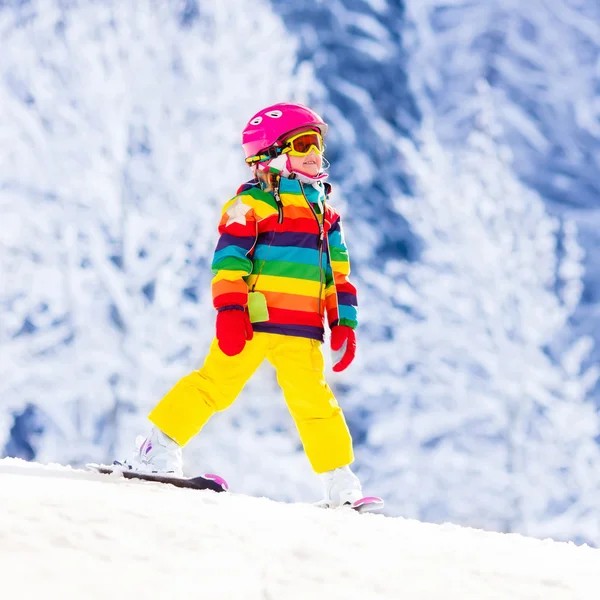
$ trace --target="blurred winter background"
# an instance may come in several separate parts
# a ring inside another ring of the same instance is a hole
[[[200,366],[213,334],[210,264],[220,207],[248,176],[239,142],[242,126],[255,111],[272,102],[294,100],[312,104],[332,126],[327,148],[335,203],[343,214],[360,304],[359,355],[349,372],[329,376],[348,418],[356,443],[357,468],[367,491],[386,497],[388,514],[600,545],[600,233],[600,3],[591,0],[201,0],[0,0],[0,454],[73,465],[124,457],[132,451],[136,434],[148,432],[146,414],[179,377]],[[235,490],[286,501],[318,499],[320,488],[305,458],[272,371],[264,365],[230,411],[217,415],[187,449],[188,472],[221,472]]]

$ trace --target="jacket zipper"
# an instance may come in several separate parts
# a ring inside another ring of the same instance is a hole
[[[316,220],[319,227],[318,247],[319,251],[319,272],[320,280],[318,304],[318,311],[321,317],[322,296],[323,282],[323,273],[322,262],[324,239],[324,225],[319,219],[317,214],[314,208],[304,193],[304,186],[302,182],[299,182],[304,197]],[[323,205],[323,220],[324,218],[324,203]]]

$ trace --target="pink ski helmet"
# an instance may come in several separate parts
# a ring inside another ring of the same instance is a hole
[[[307,107],[299,104],[291,103],[279,103],[262,109],[249,120],[242,133],[242,144],[246,158],[255,156],[280,142],[289,134],[295,131],[312,127],[318,130],[323,137],[327,133],[328,126],[319,115]]]

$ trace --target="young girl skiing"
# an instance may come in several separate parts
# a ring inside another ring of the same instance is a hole
[[[219,226],[220,237],[213,258],[212,296],[216,312],[216,335],[202,368],[182,378],[148,415],[154,427],[127,466],[135,470],[182,475],[182,449],[202,428],[213,414],[230,407],[248,380],[265,358],[272,364],[309,461],[323,483],[326,504],[332,507],[354,502],[362,497],[361,484],[348,465],[354,461],[351,437],[343,413],[325,379],[322,349],[325,316],[330,328],[335,372],[345,370],[354,359],[356,347],[357,306],[356,289],[348,279],[350,266],[339,214],[327,203],[330,186],[322,169],[326,123],[313,110],[298,104],[280,103],[263,109],[251,118],[242,132],[242,146],[254,178],[240,187],[236,195],[225,204]]]

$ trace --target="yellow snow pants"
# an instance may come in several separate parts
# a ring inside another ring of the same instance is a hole
[[[325,379],[321,342],[305,338],[275,334],[255,332],[252,340],[248,341],[243,351],[238,355],[229,357],[221,351],[215,338],[202,368],[180,379],[151,412],[149,418],[160,430],[183,446],[198,433],[214,413],[228,408],[234,401],[248,380],[266,357],[276,370],[277,379],[297,428],[307,456],[315,472],[322,473],[352,463],[354,459],[351,437],[342,411]]]

